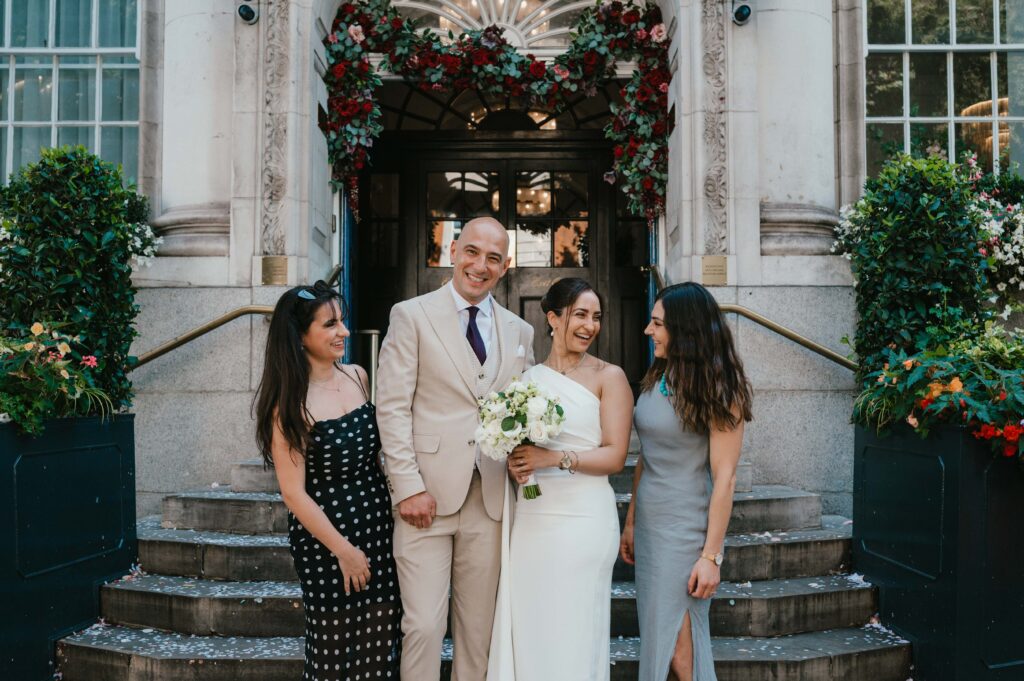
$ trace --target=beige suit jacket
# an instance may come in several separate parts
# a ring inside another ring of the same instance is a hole
[[[390,326],[379,357],[377,396],[377,415],[389,488],[394,505],[425,490],[436,500],[438,516],[455,514],[465,501],[472,478],[476,456],[475,432],[478,422],[477,387],[480,368],[470,356],[451,292],[446,285],[438,290],[394,305],[390,317]],[[494,302],[494,341],[501,350],[501,363],[491,390],[500,390],[533,364],[533,328],[525,321]],[[489,516],[500,521],[503,509],[506,471],[504,464],[481,455],[479,463],[485,507]]]

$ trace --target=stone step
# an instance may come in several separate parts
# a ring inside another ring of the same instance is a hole
[[[57,642],[57,665],[64,681],[292,681],[301,677],[303,640],[297,637],[252,638],[248,637],[201,637],[108,625],[97,625]],[[904,681],[910,676],[911,654],[909,643],[876,625],[849,629],[841,629],[769,639],[715,638],[712,642],[718,681]],[[638,638],[616,638],[610,639],[611,681],[634,681],[637,677]],[[442,651],[442,679],[450,680],[451,644],[446,641]]]
[[[248,534],[283,533],[287,531],[287,511],[278,493],[262,492],[235,492],[226,487],[166,496],[163,501],[163,526],[167,528],[204,530]],[[755,486],[751,492],[736,492],[729,528],[731,532],[741,533],[818,528],[821,524],[821,499],[817,495],[783,486]],[[631,494],[616,494],[620,523],[624,520]]]
[[[101,587],[101,614],[108,622],[201,635],[254,636],[297,636],[303,633],[304,619],[300,588],[298,582],[230,582],[157,575],[142,575],[129,577]],[[774,636],[865,624],[877,609],[875,591],[870,585],[855,577],[837,575],[795,579],[721,584],[711,606],[711,633],[720,636]],[[636,588],[632,582],[615,582],[611,588],[611,636],[634,636],[638,634]]]
[[[231,490],[238,492],[266,492],[275,493],[280,490],[273,469],[265,469],[262,459],[249,459],[233,464],[231,471]],[[622,471],[610,476],[610,482],[617,493],[631,493],[635,468],[638,456],[635,451],[628,455],[626,465]],[[742,460],[737,467],[737,475],[736,492],[752,492],[752,465]]]
[[[231,468],[230,486],[233,490],[239,492],[280,492],[275,472],[272,468],[265,468],[262,458],[253,458],[235,462]]]
[[[152,573],[236,581],[262,580],[293,581],[297,579],[286,536],[281,534],[245,535],[204,531],[164,529],[158,516],[151,516],[138,521],[140,563],[145,571]],[[723,580],[740,582],[752,580],[779,579],[838,573],[850,565],[850,556],[852,523],[841,516],[823,516],[821,529],[729,535],[726,539],[726,558],[722,572]],[[614,580],[632,581],[634,568],[618,559],[614,569]]]

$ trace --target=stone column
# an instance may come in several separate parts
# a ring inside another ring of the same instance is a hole
[[[832,0],[760,0],[753,4],[758,35],[760,212],[761,218],[760,238],[762,255],[807,255],[828,254],[833,240],[832,231],[837,221],[835,177],[834,124]]]
[[[231,0],[175,0],[165,4],[163,52],[162,173],[161,206],[153,225],[165,239],[160,254],[164,256],[227,256],[229,249],[232,160],[231,145],[234,27],[235,3]]]

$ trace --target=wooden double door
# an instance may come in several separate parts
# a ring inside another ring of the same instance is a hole
[[[355,246],[356,313],[358,326],[386,329],[388,312],[394,302],[436,289],[451,279],[450,245],[466,222],[480,216],[494,217],[508,229],[512,266],[493,292],[496,300],[534,325],[537,361],[547,356],[551,342],[539,302],[550,285],[562,277],[579,277],[589,281],[605,300],[604,320],[594,353],[625,368],[632,382],[639,380],[646,365],[647,346],[641,330],[646,322],[646,279],[641,270],[648,261],[647,227],[643,219],[626,213],[619,189],[605,182],[604,173],[612,166],[609,146],[599,135],[540,132],[520,133],[467,133],[386,134],[361,187],[363,209]]]

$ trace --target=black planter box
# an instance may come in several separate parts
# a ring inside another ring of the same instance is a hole
[[[47,422],[45,432],[36,439],[19,434],[13,424],[0,424],[0,610],[0,678],[21,681],[41,681],[52,678],[54,641],[66,634],[92,624],[99,615],[99,585],[127,573],[137,558],[133,415],[120,415],[105,421],[95,418],[60,419]]]
[[[913,642],[915,664],[914,681],[1024,681],[1024,475],[1014,459],[994,457],[986,442],[976,440],[963,428],[950,427],[935,430],[924,440],[905,426],[884,439],[859,426],[856,431],[853,525],[855,567],[879,588],[881,622]]]

